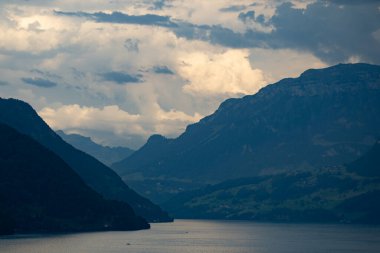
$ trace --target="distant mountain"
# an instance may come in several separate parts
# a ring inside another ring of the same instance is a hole
[[[97,193],[88,187],[78,175],[58,156],[31,138],[18,132],[7,125],[0,124],[0,226],[0,234],[8,234],[15,231],[19,233],[30,232],[54,232],[108,230],[132,230],[149,228],[149,224],[141,217],[137,217],[129,205],[121,202],[105,200]]]
[[[305,171],[294,171],[275,175],[265,176],[228,181],[201,189],[180,194],[163,205],[168,210],[177,218],[238,219],[244,219],[260,221],[293,222],[342,222],[376,224],[380,224],[380,164],[379,160],[380,154],[379,144],[376,144],[371,150],[358,160],[348,165],[347,168],[355,167],[355,172],[342,166],[331,167]],[[368,171],[368,166],[376,169],[376,176],[363,176],[357,175]],[[363,159],[367,161],[368,157],[376,158],[373,163],[362,163]]]
[[[56,132],[62,139],[76,148],[94,157],[106,165],[109,166],[116,162],[120,161],[130,156],[134,151],[134,150],[124,147],[113,147],[103,146],[96,143],[91,140],[91,138],[87,137],[77,134],[66,134],[60,130]]]
[[[307,70],[300,77],[285,79],[261,89],[257,94],[237,99],[230,99],[222,103],[218,110],[198,123],[188,126],[185,132],[176,139],[167,139],[161,136],[154,136],[139,150],[126,159],[112,166],[124,179],[138,191],[159,203],[167,200],[179,192],[196,188],[201,184],[213,184],[230,179],[277,173],[302,169],[340,165],[358,157],[372,146],[380,135],[380,66],[365,64],[341,64],[329,68]]]
[[[91,156],[75,148],[61,139],[38,115],[31,106],[26,103],[19,100],[11,99],[0,99],[0,122],[8,125],[20,132],[31,137],[55,153],[65,161],[85,182],[88,185],[107,199],[123,201],[131,205],[135,212],[149,221],[168,221],[172,220],[161,208],[151,202],[147,199],[142,197],[127,186],[115,172]]]

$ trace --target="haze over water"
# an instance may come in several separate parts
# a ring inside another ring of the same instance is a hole
[[[66,253],[70,252],[83,253],[119,253],[123,252],[138,253],[186,253],[190,252],[209,253],[268,253],[281,252],[302,253],[306,252],[310,253],[341,252],[370,253],[380,252],[380,227],[353,225],[328,225],[306,224],[280,224],[226,221],[177,220],[173,223],[152,224],[152,229],[134,232],[110,232],[55,235],[18,236],[4,237],[0,239],[0,253]]]

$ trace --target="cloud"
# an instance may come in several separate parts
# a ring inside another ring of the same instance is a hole
[[[142,76],[140,75],[131,75],[127,73],[122,72],[112,71],[113,72],[108,72],[101,74],[103,80],[113,82],[119,84],[134,83],[138,83],[142,82]]]
[[[115,11],[110,14],[102,12],[91,13],[83,12],[69,12],[55,11],[56,15],[76,17],[81,17],[91,19],[97,22],[110,23],[128,24],[147,25],[153,25],[167,27],[174,27],[177,25],[171,21],[169,16],[162,16],[153,14],[137,15],[129,15],[121,12]]]
[[[129,52],[137,52],[138,54],[139,50],[139,45],[140,41],[137,39],[130,38],[126,40],[125,39],[124,46]]]
[[[288,48],[311,52],[324,61],[330,63],[346,62],[353,57],[365,62],[380,63],[380,48],[379,43],[374,36],[375,32],[380,29],[380,10],[371,4],[348,4],[344,6],[317,1],[316,3],[310,4],[304,9],[299,9],[293,8],[292,4],[288,3],[283,4],[277,8],[275,15],[268,22],[275,28],[271,33],[247,32],[245,38],[252,40],[258,40],[264,42],[268,47],[276,49],[283,48]],[[380,5],[379,1],[376,5]]]
[[[3,5],[13,4],[16,5],[20,5],[41,6],[39,5],[45,6],[54,1],[50,0],[35,0],[31,1],[27,0],[3,0],[1,1],[0,2],[0,6]]]
[[[176,0],[171,2],[172,4],[172,8],[165,11],[165,15],[170,15],[174,21],[180,21],[197,26],[219,26],[238,32],[244,31],[244,25],[240,21],[236,19],[236,12],[226,11],[239,8],[241,8],[237,6],[247,6],[247,10],[258,7],[252,7],[248,6],[253,2],[248,0],[227,0],[209,1],[199,0],[185,1],[181,0],[177,1]],[[236,7],[229,8],[234,5]]]
[[[39,87],[46,88],[51,88],[57,86],[57,83],[54,82],[46,79],[38,78],[23,78],[21,79],[24,83]]]
[[[238,12],[246,9],[247,7],[243,5],[233,5],[219,9],[219,11],[224,12]]]
[[[193,0],[165,0],[150,1],[146,0],[114,1],[90,0],[81,2],[73,0],[60,1],[38,0],[34,1],[6,0],[0,2],[0,72],[1,80],[11,85],[1,85],[1,95],[16,97],[27,100],[38,110],[49,108],[58,115],[49,117],[64,126],[63,115],[68,115],[63,109],[68,108],[79,114],[86,111],[94,118],[110,113],[140,117],[134,120],[130,118],[123,120],[110,119],[119,128],[112,128],[111,123],[98,127],[95,121],[77,120],[85,125],[70,123],[65,130],[75,131],[105,141],[110,145],[122,140],[132,140],[140,146],[150,133],[160,133],[170,137],[179,134],[200,115],[207,115],[213,112],[224,99],[254,93],[262,86],[288,76],[297,76],[307,68],[317,68],[343,61],[364,61],[379,63],[380,28],[378,3],[374,1],[327,1],[301,0],[291,1],[294,5],[287,4],[288,0],[256,0],[223,0],[215,1]],[[19,81],[27,77],[34,82],[39,79],[59,84],[53,89],[38,89]],[[119,110],[106,108],[117,104]]]
[[[146,138],[153,134],[159,133],[164,134],[180,134],[186,125],[199,121],[203,116],[199,114],[189,115],[183,112],[179,111],[173,109],[166,111],[159,107],[158,104],[154,105],[154,110],[150,115],[132,114],[123,110],[118,105],[109,105],[101,108],[82,106],[75,104],[70,105],[64,105],[57,108],[46,107],[39,111],[39,115],[53,128],[72,132],[75,129],[80,132],[87,131],[104,131],[112,132],[118,136],[135,136],[133,135],[143,136]]]
[[[300,52],[296,50],[286,49],[281,49],[273,50],[268,48],[266,49],[256,48],[250,50],[249,58],[252,68],[261,69],[265,74],[265,76],[269,83],[274,83],[285,77],[297,77],[304,71],[308,68],[313,68],[315,69],[327,67],[329,66],[316,57],[312,54],[308,52]],[[289,65],[289,68],[285,67]]]
[[[255,12],[255,11],[250,10],[252,11],[244,12],[246,13],[242,12],[238,15],[239,20],[240,20],[245,23],[249,23],[249,21],[253,21],[259,24],[265,25],[265,19],[264,15],[259,15],[257,16]]]
[[[260,41],[254,42],[256,41],[246,38],[244,34],[237,32],[219,25],[215,25],[211,26],[207,25],[196,25],[188,23],[182,23],[177,27],[172,30],[177,36],[185,38],[191,40],[198,40],[207,41],[213,44],[221,45],[226,47],[239,48],[247,48],[259,46],[264,43]]]
[[[53,15],[45,10],[37,8],[27,8],[23,6],[6,9],[0,8],[0,12],[1,16],[0,21],[0,53],[8,55],[17,55],[17,54],[30,57],[37,57],[41,56],[46,57],[58,53],[58,49],[63,50],[65,47],[70,46],[70,41],[77,30],[78,26],[73,20],[61,18]]]
[[[378,0],[359,0],[361,1],[353,0],[327,0],[330,2],[341,5],[353,5],[374,4],[379,4],[380,1]]]
[[[39,113],[50,126],[56,129],[79,128],[85,129],[88,128],[96,129],[100,130],[110,128],[114,131],[120,133],[126,128],[126,123],[132,123],[137,121],[140,117],[140,115],[134,115],[122,110],[116,105],[107,106],[100,108],[81,106],[77,104],[67,105],[55,109],[48,107],[43,108]],[[141,133],[142,130],[129,125],[128,130]]]
[[[154,66],[156,67],[152,67],[154,68],[152,69],[154,73],[159,74],[163,74],[174,75],[174,72],[166,66]]]
[[[109,14],[102,12],[91,13],[83,12],[55,12],[60,15],[83,17],[100,22],[130,24],[134,24],[164,27],[173,31],[177,36],[192,40],[201,40],[226,47],[235,48],[261,48],[284,49],[294,49],[311,52],[322,60],[331,64],[341,62],[347,62],[353,58],[372,63],[380,63],[380,49],[375,34],[380,28],[380,11],[373,5],[379,5],[379,1],[365,1],[366,3],[356,4],[352,1],[343,2],[337,0],[333,1],[317,1],[313,3],[302,1],[295,1],[302,6],[298,8],[289,1],[277,6],[273,15],[269,16],[259,9],[254,10],[250,9],[239,14],[235,21],[228,16],[224,17],[237,26],[240,21],[241,26],[245,26],[245,30],[236,30],[223,26],[229,23],[223,20],[223,24],[195,24],[190,22],[156,14],[130,15],[120,12],[113,12]],[[239,9],[246,5],[231,5],[220,9],[227,10]]]
[[[318,1],[309,4],[302,8],[297,8],[289,2],[279,5],[272,17],[266,17],[261,14],[257,15],[254,11],[241,12],[237,18],[245,23],[248,29],[244,32],[236,32],[231,29],[218,25],[196,25],[188,23],[179,23],[173,30],[177,36],[189,39],[209,41],[211,43],[234,48],[261,48],[284,49],[292,49],[311,52],[324,61],[331,64],[350,61],[353,57],[362,61],[380,64],[380,51],[379,42],[376,38],[376,32],[380,30],[380,11],[374,4],[379,5],[379,1],[370,1],[372,4],[351,4],[350,0],[345,6]]]
[[[102,12],[93,13],[81,12],[69,12],[55,11],[55,14],[60,16],[77,17],[93,20],[100,23],[130,24],[165,27],[172,30],[177,36],[187,38],[185,39],[210,41],[211,43],[238,48],[244,48],[253,46],[252,41],[245,38],[243,34],[235,32],[232,30],[219,25],[198,25],[179,20],[172,20],[170,16],[162,16],[153,14],[137,15],[130,15],[120,12],[113,12],[109,14]],[[135,49],[136,41],[127,41],[126,45],[128,49]]]
[[[5,81],[0,81],[0,86],[5,86],[9,85],[9,83]]]
[[[152,3],[152,7],[148,8],[151,10],[161,10],[166,7],[167,7],[171,6],[167,3],[167,0],[157,0]]]
[[[49,71],[45,71],[37,69],[33,69],[29,72],[34,73],[40,75],[46,78],[57,79],[62,79],[62,77],[56,74],[52,73]]]
[[[191,53],[184,56],[181,58],[182,63],[177,71],[184,79],[188,80],[188,84],[183,87],[184,91],[191,94],[202,95],[224,95],[235,96],[245,94],[251,94],[255,93],[262,87],[267,84],[263,72],[259,69],[252,69],[248,59],[249,53],[247,50],[229,50],[225,52],[217,54],[209,54],[202,52]]]

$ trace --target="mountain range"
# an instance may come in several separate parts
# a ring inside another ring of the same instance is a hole
[[[187,127],[185,132],[176,139],[168,139],[159,135],[152,135],[144,146],[124,159],[111,165],[118,174],[91,156],[67,143],[45,123],[28,103],[13,99],[0,99],[0,128],[4,144],[0,149],[2,180],[0,184],[0,232],[5,233],[15,229],[29,231],[27,220],[42,230],[73,230],[135,229],[147,227],[139,215],[150,221],[171,221],[169,215],[147,198],[161,204],[177,218],[238,219],[284,222],[345,222],[379,224],[380,196],[380,66],[365,64],[341,64],[324,69],[307,70],[297,78],[287,78],[261,89],[257,94],[224,101],[214,113]],[[79,136],[71,136],[74,140],[94,146],[90,139]],[[52,211],[71,201],[61,213]],[[73,181],[73,189],[56,189],[64,186]],[[126,183],[145,197],[141,196],[128,187]],[[77,195],[78,199],[70,200],[73,195]],[[57,200],[52,195],[61,196]],[[54,173],[59,177],[52,179]],[[11,199],[16,199],[14,206]]]
[[[105,146],[95,143],[90,137],[86,137],[78,134],[67,134],[59,129],[56,133],[66,142],[70,144],[76,148],[92,156],[103,163],[108,166],[112,165],[112,164],[128,157],[135,151],[131,149],[126,147],[113,147]]]
[[[106,200],[86,185],[82,179],[58,156],[31,138],[18,132],[15,129],[0,123],[0,234],[39,232],[65,232],[111,230],[131,230],[149,228],[149,224],[142,218],[136,216],[132,208],[127,204],[122,202]]]
[[[178,193],[234,179],[276,174],[293,171],[338,166],[352,161],[359,157],[373,145],[380,136],[380,66],[365,64],[341,64],[327,68],[307,70],[297,78],[288,78],[263,88],[256,94],[237,99],[231,99],[224,101],[215,112],[196,123],[188,126],[185,132],[177,138],[169,139],[158,135],[152,136],[144,146],[127,158],[111,166],[125,181],[140,193],[152,199],[157,203],[164,203]]]
[[[126,185],[114,171],[91,156],[79,150],[62,140],[39,116],[30,105],[22,101],[14,99],[0,99],[0,123],[10,126],[19,132],[32,138],[56,154],[70,166],[83,180],[87,185],[105,198],[111,200],[115,200],[124,202],[130,205],[136,213],[149,221],[171,221],[172,219],[159,207],[146,198],[142,197]]]

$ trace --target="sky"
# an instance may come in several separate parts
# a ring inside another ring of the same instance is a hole
[[[87,136],[104,145],[138,148],[153,134],[160,134],[170,138],[180,135],[187,126],[214,112],[225,99],[254,94],[267,85],[287,77],[296,77],[309,68],[320,68],[337,64],[362,62],[380,64],[380,0],[218,0],[89,0],[85,1],[67,0],[0,0],[0,97],[21,99],[31,104],[39,114],[53,129]]]

